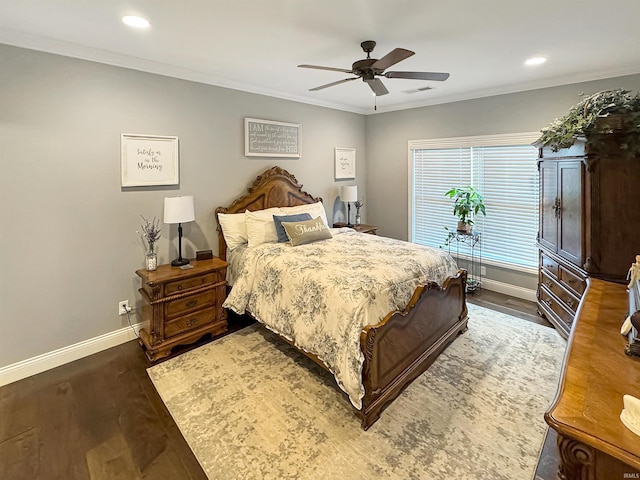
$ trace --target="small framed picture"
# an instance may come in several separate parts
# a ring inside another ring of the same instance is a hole
[[[134,134],[121,134],[121,187],[175,185],[179,184],[179,162],[178,137],[172,136],[165,136]]]
[[[356,175],[356,148],[335,148],[335,180],[348,179],[355,179]]]

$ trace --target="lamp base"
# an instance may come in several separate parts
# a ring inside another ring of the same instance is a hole
[[[176,259],[171,262],[171,265],[176,267],[181,266],[188,264],[189,264],[189,259],[182,258],[180,257],[181,258]]]

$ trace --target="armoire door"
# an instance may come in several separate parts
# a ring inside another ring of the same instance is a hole
[[[583,163],[578,161],[562,161],[558,162],[557,182],[558,186],[558,238],[557,253],[577,266],[582,267],[584,262],[583,255],[584,248],[583,221],[583,184],[584,180]]]
[[[553,161],[544,161],[539,164],[540,180],[540,215],[539,238],[539,243],[548,249],[553,252],[557,252],[558,240],[558,217],[557,213],[558,205],[558,175],[557,162]]]

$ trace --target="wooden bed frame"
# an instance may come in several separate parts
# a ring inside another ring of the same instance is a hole
[[[442,288],[434,282],[419,286],[414,293],[410,302],[404,311],[391,312],[377,325],[367,326],[361,334],[361,347],[364,357],[362,377],[365,392],[361,409],[356,411],[362,422],[362,427],[366,430],[379,418],[381,413],[411,382],[425,371],[456,336],[467,330],[466,284],[467,272],[461,269],[456,276],[447,278]],[[293,206],[323,201],[302,191],[302,186],[292,174],[279,167],[274,167],[257,177],[247,194],[237,199],[228,207],[216,208],[216,222],[220,213],[240,213],[246,210],[253,211],[279,206]],[[225,260],[227,247],[218,221],[219,257]],[[326,365],[313,355],[303,352],[326,370]]]

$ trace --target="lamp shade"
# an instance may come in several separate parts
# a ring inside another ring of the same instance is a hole
[[[354,202],[358,200],[357,185],[351,186],[340,186],[340,197],[343,202]]]
[[[170,224],[190,222],[195,220],[193,196],[179,196],[175,197],[164,197],[164,223]]]

